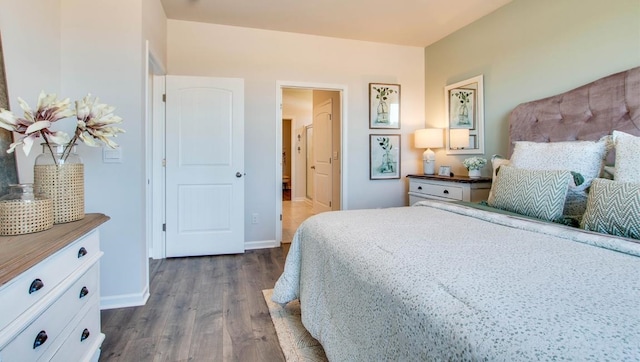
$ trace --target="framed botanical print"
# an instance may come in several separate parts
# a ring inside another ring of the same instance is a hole
[[[369,129],[400,129],[400,92],[401,88],[399,84],[369,83]]]
[[[400,135],[386,134],[370,134],[370,180],[389,179],[400,179],[400,143],[401,139]]]

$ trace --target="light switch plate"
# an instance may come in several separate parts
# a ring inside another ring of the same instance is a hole
[[[119,147],[115,148],[117,149],[112,149],[104,146],[103,151],[103,162],[106,163],[121,163],[122,161],[122,149]]]

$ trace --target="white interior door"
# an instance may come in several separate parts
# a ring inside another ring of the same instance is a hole
[[[166,76],[166,257],[244,253],[244,79],[177,76]]]
[[[314,213],[318,213],[327,211],[331,211],[332,190],[332,102],[329,98],[329,100],[313,108],[313,157],[315,169],[313,187],[313,209]]]

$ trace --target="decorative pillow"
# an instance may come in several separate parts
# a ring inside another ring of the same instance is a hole
[[[620,182],[603,179],[595,179],[592,183],[588,198],[587,208],[580,225],[584,229],[614,235],[632,238],[636,239],[640,239],[640,183],[624,182]]]
[[[620,131],[613,131],[613,136],[616,152],[616,156],[614,176],[614,181],[629,182],[640,182],[640,138]]]
[[[584,183],[579,186],[571,187],[576,191],[585,191],[590,185],[592,180],[600,176],[609,143],[611,136],[606,136],[597,141],[576,141],[560,142],[540,143],[524,141],[515,142],[514,152],[511,158],[511,164],[516,167],[525,169],[536,170],[567,170],[579,173],[584,177]]]
[[[520,169],[507,165],[501,165],[498,178],[494,179],[494,190],[488,201],[489,206],[549,221],[560,221],[563,217],[563,210],[566,196],[572,175],[569,171],[557,170],[534,170]]]
[[[498,169],[503,165],[508,165],[510,164],[510,160],[503,157],[504,156],[498,155],[496,154],[491,157],[492,170],[492,177],[494,182],[497,178]],[[494,187],[495,183],[496,182],[492,183],[489,195],[489,199],[491,199],[494,191]]]

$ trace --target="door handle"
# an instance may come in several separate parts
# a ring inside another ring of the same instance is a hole
[[[238,178],[240,178],[245,174],[243,174],[239,172],[237,172],[235,176]]]
[[[310,166],[310,169],[315,169],[315,166]]]

